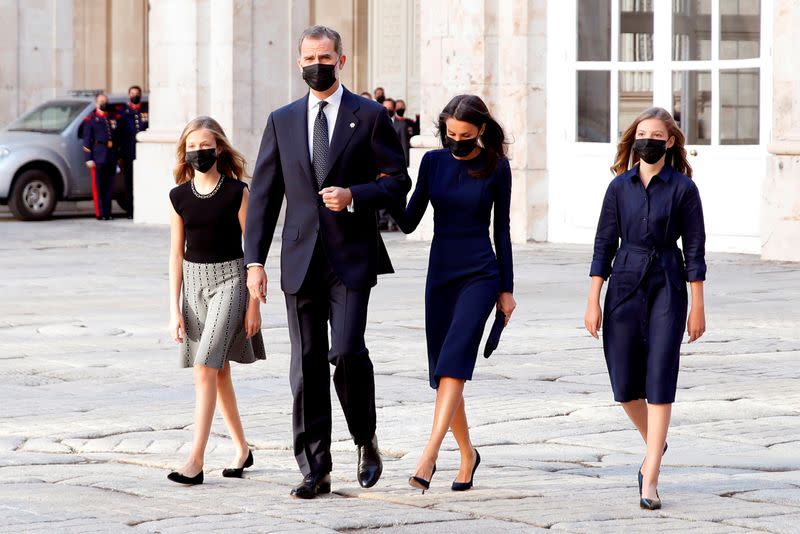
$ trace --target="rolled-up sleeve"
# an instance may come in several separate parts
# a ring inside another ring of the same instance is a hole
[[[608,278],[611,273],[612,261],[619,246],[619,237],[616,194],[613,181],[607,189],[600,214],[595,238],[593,258],[590,271],[590,276],[600,276],[604,279]]]
[[[680,209],[682,228],[681,235],[685,260],[687,278],[689,282],[705,280],[707,268],[705,260],[705,245],[706,237],[702,204],[697,186],[692,182],[682,197]]]

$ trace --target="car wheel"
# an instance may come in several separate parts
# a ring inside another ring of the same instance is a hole
[[[50,176],[42,170],[32,169],[22,173],[15,182],[9,200],[9,209],[16,218],[23,220],[43,220],[49,218],[55,208],[57,202],[56,191]]]

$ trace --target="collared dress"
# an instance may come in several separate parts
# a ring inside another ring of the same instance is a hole
[[[615,400],[621,403],[644,398],[651,403],[673,403],[675,398],[680,358],[680,347],[685,332],[688,305],[687,282],[704,281],[706,276],[704,219],[698,188],[692,179],[667,165],[644,188],[637,165],[612,180],[605,195],[596,233],[590,276],[600,276],[609,281],[606,293],[602,335],[604,352]],[[683,250],[678,247],[677,240],[682,240]]]

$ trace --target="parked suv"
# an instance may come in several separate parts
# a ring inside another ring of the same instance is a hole
[[[82,149],[82,131],[83,119],[95,109],[94,92],[77,92],[70,96],[48,101],[28,112],[0,131],[0,204],[7,204],[15,217],[24,220],[43,220],[50,216],[59,200],[84,200],[92,198],[91,174],[85,163],[84,153]],[[123,209],[128,210],[124,193],[124,179],[118,172],[114,181],[114,198]],[[109,105],[121,110],[128,100],[125,95],[109,95]],[[147,97],[143,95],[143,101],[147,102]]]

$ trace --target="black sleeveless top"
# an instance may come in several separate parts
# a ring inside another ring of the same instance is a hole
[[[193,180],[173,188],[170,192],[170,199],[176,212],[183,219],[186,241],[185,260],[194,263],[218,263],[243,258],[242,241],[242,233],[238,215],[241,206],[243,191],[247,186],[244,182],[222,176],[215,190],[206,195],[199,194],[194,188]]]

